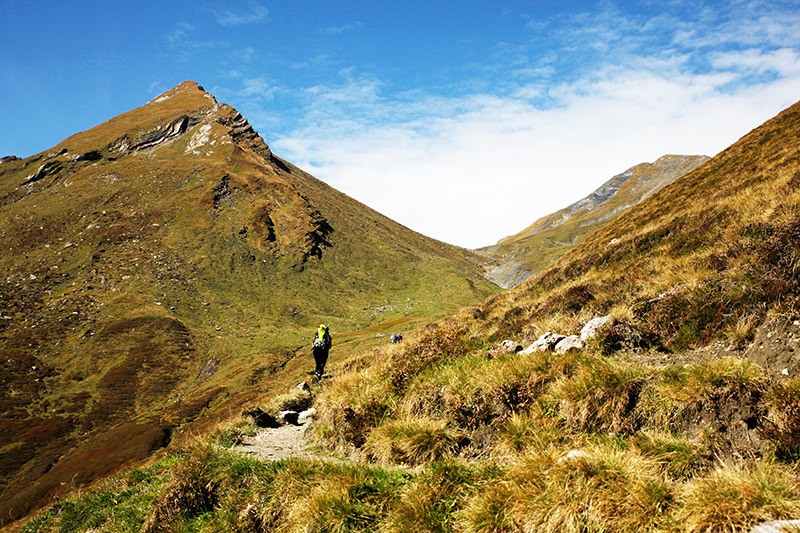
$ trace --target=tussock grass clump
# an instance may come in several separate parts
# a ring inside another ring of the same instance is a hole
[[[514,353],[491,359],[482,354],[474,354],[444,365],[432,368],[418,376],[409,386],[400,403],[399,410],[407,416],[425,415],[450,419],[463,429],[468,430],[501,421],[515,412],[527,410],[541,394],[546,383],[550,380],[548,358],[542,353],[522,358]]]
[[[148,508],[159,493],[160,489],[166,481],[166,473],[175,460],[171,457],[145,468],[135,469],[105,481],[94,488],[81,491],[70,497],[59,501],[27,522],[21,529],[21,533],[43,533],[73,531],[113,531],[121,533],[133,533],[141,531]]]
[[[606,430],[617,432],[630,432],[637,427],[638,421],[633,414],[648,376],[648,369],[601,357],[587,355],[583,363],[577,367],[574,375],[562,377],[551,386],[544,398],[545,403],[551,405],[556,417],[572,428],[591,431]]]
[[[743,387],[759,387],[763,385],[765,376],[762,368],[748,359],[730,357],[686,365],[672,365],[665,368],[658,389],[661,393],[661,398],[665,400],[673,400],[679,402],[686,402],[713,395],[721,395]]]
[[[422,333],[417,341],[404,346],[400,350],[390,353],[390,370],[391,382],[396,390],[402,391],[411,379],[425,369],[434,364],[444,362],[466,354],[470,351],[470,347],[465,344],[464,339],[467,333],[467,328],[464,322],[456,319],[450,319],[430,326]]]
[[[274,476],[265,478],[257,483],[256,492],[261,495],[250,512],[265,531],[324,531],[339,532],[380,530],[379,524],[410,478],[410,474],[401,471],[357,464],[325,463],[317,461],[290,460],[273,464]]]
[[[542,452],[549,449],[566,447],[574,442],[575,436],[565,431],[559,420],[553,417],[545,416],[540,413],[534,412],[522,414],[515,413],[497,429],[497,439],[493,448],[493,456],[501,458],[525,453]]]
[[[383,463],[418,465],[427,464],[453,456],[458,449],[461,436],[459,432],[449,427],[446,421],[424,418],[407,418],[391,421],[372,430],[365,441],[364,450],[372,457]]]
[[[687,439],[656,431],[642,431],[633,436],[632,443],[642,454],[657,461],[670,478],[680,481],[688,480],[707,472],[712,465],[712,455],[709,449],[702,444],[693,442]]]
[[[226,451],[210,443],[190,448],[171,469],[170,480],[164,488],[161,496],[152,503],[142,530],[149,533],[172,531],[189,528],[189,524],[198,521],[202,522],[205,516],[211,514],[223,507],[231,507],[230,503],[224,503],[227,497],[240,498],[245,495],[236,489],[259,475],[267,469],[263,463],[232,452]]]
[[[669,520],[668,512],[675,499],[675,488],[664,478],[656,462],[633,451],[598,445],[566,455],[554,450],[534,453],[523,457],[510,467],[502,482],[492,484],[468,499],[464,509],[459,515],[459,524],[464,531],[549,531],[570,532],[599,531],[649,531],[662,526]]]
[[[455,530],[457,514],[463,506],[467,498],[475,494],[479,487],[497,478],[500,472],[496,467],[469,464],[459,460],[450,460],[431,464],[403,489],[393,505],[381,530],[388,532],[420,532],[443,533]]]
[[[743,464],[724,465],[706,477],[692,480],[685,488],[681,497],[681,506],[677,514],[684,532],[691,533],[713,531],[744,531],[762,521],[786,518],[796,518],[800,508],[800,484],[795,470],[775,463],[757,462],[749,465]]]
[[[222,426],[209,437],[210,442],[214,443],[224,448],[229,448],[241,444],[245,436],[253,436],[257,433],[259,429],[255,424],[251,418],[242,417]]]
[[[765,395],[765,402],[768,413],[768,423],[766,429],[767,436],[776,443],[776,452],[779,458],[787,460],[797,460],[800,456],[800,379],[794,379],[775,383],[768,389]]]
[[[396,409],[397,396],[388,377],[388,363],[386,351],[378,351],[374,353],[376,361],[374,365],[341,374],[318,396],[315,404],[320,415],[316,428],[317,434],[335,446],[352,446],[359,447],[363,445],[370,430],[379,425],[382,420]]]
[[[750,404],[755,408],[766,385],[764,372],[762,368],[748,360],[731,357],[684,365],[672,365],[664,368],[660,373],[656,382],[643,393],[640,409],[642,416],[647,420],[650,427],[668,427],[681,419],[687,413],[715,405],[735,397]]]
[[[313,397],[310,391],[305,391],[298,388],[294,388],[288,392],[270,398],[266,405],[266,410],[275,416],[281,411],[288,410],[301,412],[311,407],[313,401]]]

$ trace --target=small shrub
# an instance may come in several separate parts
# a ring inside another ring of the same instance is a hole
[[[540,310],[541,314],[552,314],[556,313],[569,314],[576,314],[596,299],[590,286],[582,284],[570,286],[564,290],[549,297]]]

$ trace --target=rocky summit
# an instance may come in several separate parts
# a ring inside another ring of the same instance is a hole
[[[0,384],[5,391],[0,402],[0,522],[16,519],[71,487],[80,486],[146,457],[266,389],[281,371],[301,372],[309,336],[321,321],[330,325],[343,352],[349,343],[374,337],[382,323],[410,327],[418,317],[439,316],[493,293],[493,286],[482,278],[481,256],[419,235],[373,211],[276,156],[239,111],[218,101],[195,82],[185,82],[138,108],[70,137],[51,149],[27,158],[4,157],[0,168]]]

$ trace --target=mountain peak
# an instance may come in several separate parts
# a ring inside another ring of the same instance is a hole
[[[192,80],[188,80],[181,83],[151,100],[148,104],[159,103],[178,95],[191,97],[194,96],[201,96],[214,102],[217,103],[217,102],[213,95],[205,90],[198,82]]]

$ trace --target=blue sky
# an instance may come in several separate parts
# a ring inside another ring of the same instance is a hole
[[[488,245],[581,198],[608,179],[634,165],[671,153],[713,155],[800,98],[800,2],[796,1],[516,1],[237,1],[186,0],[125,2],[0,0],[0,155],[26,156],[49,148],[70,135],[140,105],[185,80],[193,79],[244,114],[276,153],[350,195],[415,230],[451,243],[472,247]]]

